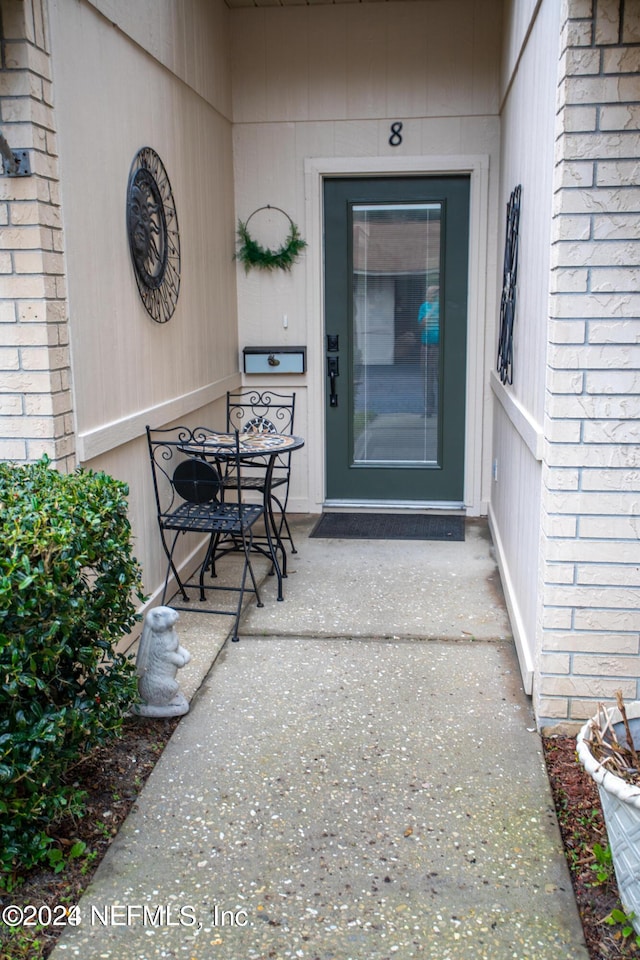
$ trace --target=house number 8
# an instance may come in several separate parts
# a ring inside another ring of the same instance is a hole
[[[389,145],[394,147],[399,146],[402,142],[402,137],[401,133],[403,126],[402,122],[393,122],[390,127],[391,133],[389,140]]]

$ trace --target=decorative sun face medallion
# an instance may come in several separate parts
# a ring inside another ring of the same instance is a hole
[[[143,147],[134,159],[130,172],[127,193],[127,228],[131,255],[138,289],[145,308],[153,320],[159,323],[167,322],[174,313],[178,298],[180,282],[180,246],[177,216],[169,178],[160,157],[150,147]]]

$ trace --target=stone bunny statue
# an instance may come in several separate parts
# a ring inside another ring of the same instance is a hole
[[[166,606],[159,606],[150,610],[146,615],[136,661],[139,694],[144,702],[136,706],[136,711],[140,716],[155,717],[168,717],[185,715],[189,709],[189,703],[179,689],[179,685],[176,679],[177,670],[189,662],[191,657],[188,651],[180,645],[174,626],[179,618],[178,611]]]

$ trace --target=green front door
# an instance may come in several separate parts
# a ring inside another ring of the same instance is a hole
[[[467,301],[469,177],[326,179],[324,185],[325,269],[325,333],[327,501],[441,502],[456,503],[463,501]]]

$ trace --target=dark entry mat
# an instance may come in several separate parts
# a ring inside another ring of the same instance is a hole
[[[464,516],[450,515],[367,514],[353,513],[324,513],[310,535],[311,538],[378,539],[442,540],[465,541]]]

